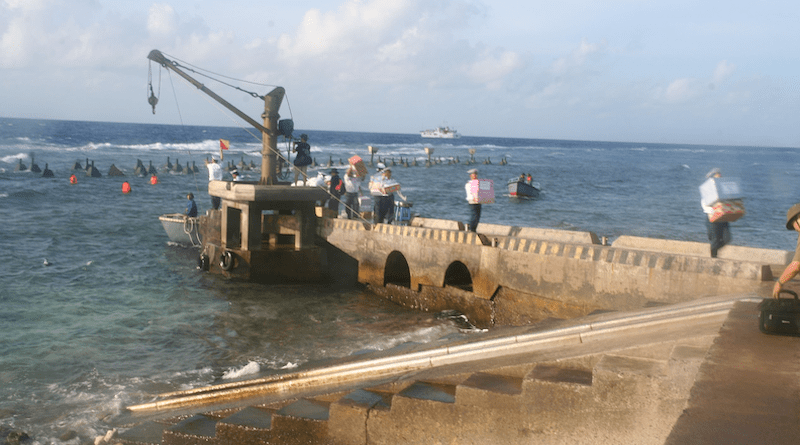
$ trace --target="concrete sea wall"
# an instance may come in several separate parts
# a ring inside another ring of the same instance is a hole
[[[379,224],[374,226],[362,222],[324,218],[318,231],[331,245],[358,261],[358,279],[386,297],[406,306],[424,310],[455,309],[467,315],[478,326],[529,324],[546,318],[571,318],[607,310],[626,310],[692,300],[703,296],[750,293],[766,296],[773,280],[773,270],[784,266],[791,257],[790,252],[729,246],[721,250],[719,258],[711,258],[706,244],[621,236],[612,246],[602,245],[595,233],[482,224],[479,233],[465,232],[461,223],[455,221],[415,218],[409,226]]]

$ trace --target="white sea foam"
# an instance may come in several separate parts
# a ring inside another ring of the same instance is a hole
[[[260,366],[257,362],[251,361],[243,367],[238,369],[234,368],[231,368],[222,375],[222,379],[234,379],[239,378],[244,376],[258,373],[260,370]]]

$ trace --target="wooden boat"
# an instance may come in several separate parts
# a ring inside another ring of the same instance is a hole
[[[159,218],[170,240],[174,243],[191,246],[198,246],[201,242],[197,218],[189,217],[179,213],[161,215]]]
[[[539,196],[540,190],[540,185],[536,182],[528,183],[522,180],[517,179],[513,179],[508,182],[508,188],[509,196],[523,198],[535,198]]]

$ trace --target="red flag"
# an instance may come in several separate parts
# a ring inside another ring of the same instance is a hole
[[[223,150],[228,150],[229,148],[229,141],[224,139],[221,139],[219,140],[220,144],[220,160],[224,159],[223,158]]]

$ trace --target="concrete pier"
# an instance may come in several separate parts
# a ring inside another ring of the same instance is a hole
[[[128,407],[114,424],[123,431],[113,440],[125,444],[396,444],[400,443],[519,444],[709,444],[796,443],[800,426],[800,337],[771,336],[758,332],[758,301],[770,294],[774,272],[790,260],[789,252],[738,247],[721,249],[719,258],[709,258],[706,244],[620,237],[610,246],[601,244],[594,233],[489,225],[480,233],[465,232],[459,222],[415,218],[409,226],[372,225],[364,222],[324,218],[314,221],[322,268],[352,269],[353,279],[365,283],[379,295],[420,310],[458,309],[475,324],[492,328],[458,340],[443,338],[428,344],[408,344],[309,366],[294,372],[160,395],[152,402]],[[294,216],[251,206],[260,190],[212,184],[228,213],[237,208],[245,216],[218,226],[218,245],[229,248],[236,228],[258,229],[260,244],[242,240],[238,253],[269,245],[268,239],[302,232]],[[308,241],[310,231],[299,236]]]
[[[456,309],[467,315],[471,322],[481,327],[528,324],[547,318],[574,318],[602,310],[627,310],[656,305],[672,304],[707,296],[752,292],[761,295],[769,295],[773,278],[772,270],[785,267],[788,252],[738,247],[738,256],[730,258],[711,258],[706,244],[622,238],[610,246],[601,245],[595,233],[492,225],[482,226],[479,233],[466,232],[457,221],[414,218],[410,226],[379,225],[373,226],[356,221],[326,219],[320,224],[319,233],[326,241],[358,262],[358,281],[369,284],[375,292],[397,303],[414,309],[436,311]],[[727,254],[730,249],[726,246],[720,254]]]
[[[799,338],[768,336],[757,331],[756,299],[710,298],[666,307],[591,316],[544,326],[507,328],[481,334],[468,341],[455,342],[444,339],[429,345],[402,345],[390,351],[380,351],[289,374],[165,395],[152,403],[130,407],[130,416],[119,420],[132,425],[115,439],[124,444],[396,444],[400,443],[609,444],[709,444],[796,443],[800,402],[796,396],[800,386],[798,360],[777,358],[797,356]]]

